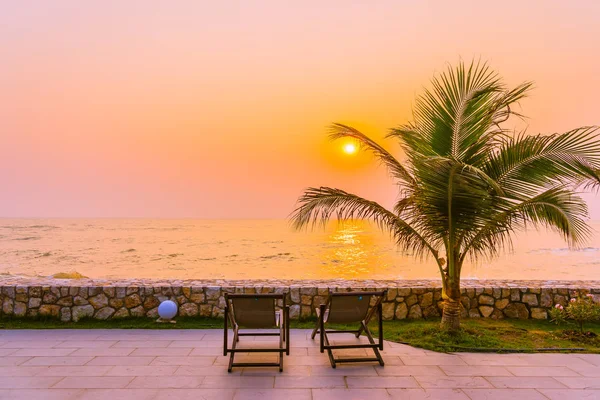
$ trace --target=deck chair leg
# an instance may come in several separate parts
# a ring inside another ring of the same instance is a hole
[[[335,358],[331,349],[328,348],[327,351],[331,366],[335,369],[336,367],[336,363]],[[323,330],[322,336],[324,341],[324,343],[326,346],[330,346],[330,343],[327,336],[326,332]]]
[[[367,325],[363,322],[361,322],[362,327],[369,341],[372,345],[377,345],[375,342],[373,337]],[[377,346],[372,348],[378,361],[381,366],[384,366],[384,362],[382,357]]]
[[[225,308],[224,328],[224,341],[223,356],[227,356],[228,338],[228,318],[229,310],[227,306]]]
[[[290,330],[289,323],[289,306],[286,306],[284,310],[284,322],[285,328],[284,326],[285,337],[286,355],[288,355],[289,357],[290,349],[290,337],[289,328]]]
[[[234,335],[232,343],[232,350],[236,350],[237,342],[239,341],[238,332],[238,327],[234,327]],[[235,351],[231,352],[228,370],[229,373],[232,372],[233,365],[234,361]]]
[[[311,337],[311,339],[315,340],[314,339],[316,335],[319,331],[319,329],[320,319],[318,319],[316,323],[316,325],[312,332]]]
[[[320,338],[320,352],[323,353],[324,351],[324,342],[326,339],[324,323],[325,305],[321,305],[320,308],[319,322]]]

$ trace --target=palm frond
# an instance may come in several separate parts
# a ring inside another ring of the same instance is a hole
[[[587,204],[570,189],[564,186],[549,189],[535,196],[521,202],[507,201],[499,204],[498,209],[495,213],[488,215],[488,222],[484,225],[473,231],[471,236],[464,241],[463,258],[468,254],[475,258],[482,254],[494,255],[506,247],[511,245],[511,234],[517,230],[522,230],[528,227],[545,227],[559,232],[572,248],[580,245],[589,237],[590,229],[585,222],[587,215]]]
[[[434,156],[449,157],[471,165],[479,165],[486,159],[495,137],[506,132],[498,126],[515,112],[511,111],[510,105],[522,99],[531,87],[531,83],[524,83],[511,90],[507,90],[497,74],[485,64],[473,62],[468,68],[462,63],[455,69],[449,69],[432,80],[433,90],[425,90],[423,95],[418,98],[413,113],[413,122],[392,130],[388,136],[399,138],[404,149],[410,155],[428,157]]]
[[[599,182],[597,171],[600,167],[600,137],[597,127],[582,127],[565,133],[546,136],[539,135],[527,136],[523,134],[505,140],[498,151],[492,155],[483,168],[487,174],[508,192],[514,195],[533,195],[540,190],[559,183],[569,183],[575,186],[582,184]]]
[[[359,142],[361,148],[373,153],[377,159],[387,167],[393,177],[403,182],[409,183],[413,181],[413,178],[409,171],[394,157],[390,153],[377,143],[361,132],[354,128],[340,123],[333,123],[330,128],[330,137],[332,140],[336,140],[344,138],[351,138]]]
[[[437,250],[415,229],[408,223],[377,203],[339,189],[324,187],[319,188],[308,188],[298,200],[299,205],[290,217],[295,228],[299,229],[309,226],[314,226],[319,223],[325,225],[334,215],[337,220],[369,220],[373,222],[381,229],[391,233],[399,246],[406,250],[410,249],[420,256],[427,255],[428,252],[435,256],[437,261]]]

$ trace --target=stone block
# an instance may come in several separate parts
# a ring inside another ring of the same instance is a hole
[[[126,296],[132,295],[133,294],[137,294],[139,291],[139,287],[135,286],[129,286],[127,287],[126,288]]]
[[[146,312],[146,316],[150,318],[157,318],[159,317],[158,312],[158,307],[156,307],[151,309]]]
[[[290,298],[292,302],[293,303],[297,304],[300,303],[301,300],[300,295],[300,288],[298,287],[290,287]]]
[[[97,310],[102,308],[108,306],[108,300],[107,296],[103,293],[99,293],[99,294],[92,296],[88,298],[89,303]]]
[[[124,304],[124,300],[120,298],[113,298],[109,299],[109,306],[116,309],[120,309]]]
[[[199,308],[197,304],[193,303],[187,303],[179,307],[179,315],[185,317],[190,317],[197,316],[199,312]]]
[[[421,307],[417,304],[416,304],[411,307],[410,308],[408,316],[409,319],[421,319],[422,317],[423,316]]]
[[[199,312],[200,316],[207,317],[211,316],[212,314],[212,306],[207,304],[201,304],[199,308]]]
[[[76,322],[83,318],[90,318],[94,315],[94,310],[93,306],[88,304],[88,305],[77,306],[73,306],[72,309],[72,319],[75,323]]]
[[[546,309],[534,307],[535,308],[531,308],[531,318],[534,319],[540,320],[544,320],[548,318],[548,315]]]
[[[494,305],[495,301],[494,297],[493,297],[489,295],[480,295],[478,299],[479,304],[486,305],[491,306],[489,305]]]
[[[397,296],[398,290],[394,288],[390,288],[387,292],[386,296],[386,300],[391,301],[393,301]]]
[[[21,317],[25,316],[27,311],[27,307],[26,303],[17,301],[14,302],[13,311],[13,315],[17,317]]]
[[[46,316],[59,318],[59,315],[61,307],[57,305],[49,305],[45,304],[41,306],[40,305],[39,312],[38,310],[40,316]]]
[[[540,297],[540,306],[543,307],[548,307],[548,308],[553,306],[553,298],[552,291],[549,289],[542,289],[542,291]]]
[[[67,297],[63,297],[57,300],[56,304],[59,305],[67,307],[69,307],[73,305],[73,298],[70,296],[65,296]]]
[[[30,298],[28,304],[29,308],[37,308],[41,305],[42,301],[42,299],[40,298]]]
[[[60,320],[63,322],[70,322],[72,317],[71,309],[68,307],[62,307],[60,310]]]
[[[73,303],[76,305],[80,306],[81,305],[85,305],[89,304],[89,301],[87,299],[80,296],[75,296],[73,299]]]
[[[125,298],[126,296],[126,287],[116,287],[115,290],[115,297],[121,299]]]
[[[496,301],[495,303],[495,307],[500,310],[503,310],[509,303],[509,299],[507,298],[503,298],[501,299]]]
[[[298,319],[300,316],[300,305],[292,305],[290,306],[289,315],[290,319]]]
[[[424,293],[421,297],[420,304],[421,308],[429,307],[430,306],[433,304],[433,292],[426,292],[428,293]]]
[[[55,304],[58,299],[58,297],[54,294],[50,292],[46,292],[48,293],[45,293],[42,299],[42,300],[44,304]]]
[[[203,293],[194,293],[189,296],[190,301],[196,303],[196,304],[200,304],[205,302],[205,297]]]
[[[114,312],[115,314],[115,309],[114,309],[110,307],[103,307],[95,313],[94,318],[97,319],[102,320],[106,320],[113,316]]]
[[[16,293],[15,300],[21,302],[27,302],[28,300],[28,295],[26,294],[20,293]]]
[[[515,301],[517,302],[521,300],[521,294],[520,290],[515,288],[511,288],[510,291],[510,300],[514,302]]]
[[[382,311],[383,319],[386,320],[391,320],[394,318],[395,304],[396,303],[390,302],[385,302],[387,303],[382,303]]]
[[[312,310],[310,306],[303,306],[305,305],[301,306],[301,318],[307,318],[311,316],[312,312]]]
[[[486,318],[490,316],[494,310],[494,308],[489,306],[480,306],[479,309],[480,312],[483,317],[487,317]]]
[[[146,311],[145,310],[142,305],[140,305],[136,307],[130,309],[130,312],[131,316],[136,317],[140,317],[145,316]]]
[[[121,307],[123,308],[118,309],[113,316],[113,319],[125,318],[129,317],[129,309],[128,311],[125,307]]]
[[[150,297],[146,297],[143,303],[144,308],[147,310],[149,310],[156,307],[160,304],[160,302],[157,298],[153,296],[148,296]]]
[[[124,301],[126,308],[131,309],[138,306],[143,303],[142,302],[140,296],[136,293],[127,296]]]
[[[522,295],[522,302],[523,302],[531,306],[537,306],[538,304],[538,300],[536,294],[531,293],[527,293]]]
[[[568,301],[566,297],[562,295],[557,294],[555,295],[554,296],[553,303],[556,304],[560,304],[564,307],[566,307],[568,303]]]
[[[207,287],[205,291],[206,297],[209,300],[217,300],[220,296],[221,295],[220,291],[220,287]]]
[[[529,317],[529,312],[525,304],[521,303],[510,303],[503,311],[505,316],[509,318],[528,319]]]
[[[16,295],[16,287],[12,286],[6,286],[2,287],[2,294],[11,299],[15,299]]]

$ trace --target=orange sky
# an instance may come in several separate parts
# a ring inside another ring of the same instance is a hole
[[[363,156],[343,156],[340,145],[325,142],[325,126],[334,121],[353,124],[380,139],[390,127],[407,122],[415,95],[445,63],[482,56],[512,84],[533,79],[537,86],[531,97],[522,103],[531,133],[563,131],[581,125],[600,124],[600,1],[421,2],[387,1],[290,2],[274,1],[221,2],[211,1],[112,1],[90,2],[56,0],[51,2],[0,2],[0,93],[0,179],[0,216],[83,217],[182,217],[243,218],[286,217],[305,186],[333,185],[390,204],[396,195],[383,170]],[[588,196],[594,218],[600,219],[600,196]]]

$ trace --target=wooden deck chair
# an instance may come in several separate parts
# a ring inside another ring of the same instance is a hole
[[[289,356],[289,308],[286,304],[285,294],[225,294],[224,337],[224,348],[223,355],[231,354],[228,369],[230,373],[233,367],[255,367],[278,366],[280,373],[283,369],[283,353]],[[279,336],[279,348],[236,348],[241,336]],[[234,363],[235,353],[279,353],[279,363]],[[228,348],[228,323],[230,323],[233,330],[233,340],[231,348]],[[255,330],[278,329],[278,332],[240,332],[241,328]],[[277,300],[282,300],[281,310],[277,311]]]
[[[316,334],[320,332],[320,352],[327,350],[332,367],[336,369],[336,363],[359,362],[372,362],[377,361],[383,367],[384,362],[379,350],[383,350],[382,301],[388,291],[374,291],[370,292],[330,292],[326,305],[322,303],[317,310],[318,320],[310,338],[314,339]],[[363,331],[367,337],[370,344],[331,345],[328,338],[328,334],[341,333],[354,333],[358,339]],[[332,351],[336,349],[357,349],[360,348],[373,349],[376,358],[335,358]],[[378,343],[376,343],[368,327],[369,321],[377,313],[379,326]],[[351,324],[353,323],[360,324],[356,330],[326,330],[326,324]],[[375,298],[374,305],[370,306],[371,298]]]

